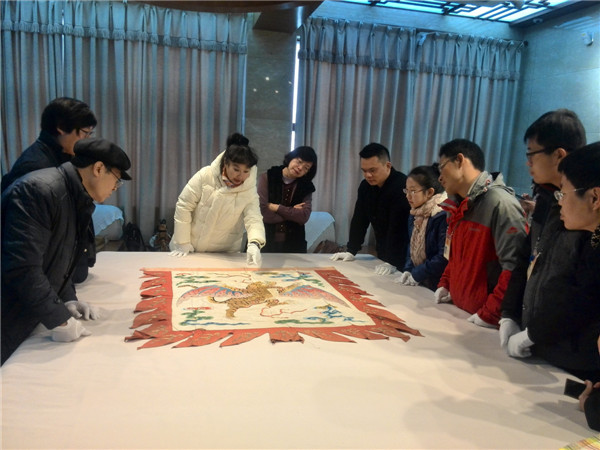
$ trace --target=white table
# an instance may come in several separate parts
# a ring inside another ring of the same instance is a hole
[[[374,276],[373,269],[379,260],[364,254],[355,262],[331,262],[326,255],[263,255],[263,267],[303,267],[334,266],[424,335],[405,342],[399,339],[337,343],[306,337],[304,343],[271,343],[266,335],[244,344],[220,348],[217,344],[201,347],[174,349],[170,346],[138,350],[143,341],[123,342],[132,333],[133,309],[140,300],[141,268],[214,267],[244,267],[245,255],[193,254],[185,258],[171,258],[165,253],[100,252],[88,280],[78,288],[79,298],[101,308],[103,319],[85,324],[94,335],[69,344],[51,342],[48,330],[31,335],[2,367],[2,448],[426,448],[535,448],[552,449],[593,435],[575,401],[561,395],[566,375],[546,365],[511,359],[499,347],[497,330],[479,328],[465,320],[470,315],[452,305],[435,305],[432,292],[420,287],[402,287],[392,282],[393,277]]]

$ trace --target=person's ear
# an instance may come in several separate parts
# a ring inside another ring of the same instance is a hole
[[[393,166],[392,165],[391,161],[387,161],[385,165],[386,168],[389,169]]]
[[[429,200],[431,198],[435,195],[435,191],[433,187],[430,187],[424,191],[427,199]]]
[[[568,153],[567,152],[564,148],[560,147],[556,149],[555,149],[554,153],[557,157],[558,162],[559,162],[564,158],[566,157]]]
[[[463,164],[465,160],[465,158],[463,154],[462,153],[458,153],[455,157],[455,162],[457,162],[457,166],[460,168]]]
[[[99,161],[96,161],[93,165],[92,171],[93,171],[94,176],[101,176],[104,171],[105,166],[103,162]]]
[[[600,211],[600,187],[595,187],[591,189],[591,197],[593,211],[594,210]]]
[[[63,136],[68,134],[70,133],[67,133],[61,129],[57,127],[57,129],[59,136]]]

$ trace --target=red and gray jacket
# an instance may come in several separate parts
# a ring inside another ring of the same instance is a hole
[[[440,205],[448,214],[447,239],[450,243],[449,261],[438,286],[448,288],[454,304],[472,314],[477,313],[481,319],[488,323],[497,325],[500,318],[500,306],[513,270],[527,255],[523,251],[528,229],[523,211],[511,188],[505,186],[501,174],[493,174],[482,172],[471,187],[465,199],[450,198]]]

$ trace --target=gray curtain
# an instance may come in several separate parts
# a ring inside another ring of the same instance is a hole
[[[147,241],[152,234],[159,220],[166,217],[172,231],[172,218],[178,194],[193,174],[213,159],[224,146],[227,136],[234,131],[243,131],[247,42],[247,15],[199,13],[165,9],[148,5],[110,1],[66,1],[60,2],[24,1],[2,3],[2,169],[4,173],[24,149],[34,141],[39,131],[39,120],[44,106],[52,99],[61,96],[75,97],[88,103],[98,118],[97,135],[119,144],[131,157],[133,181],[127,183],[107,202],[123,208],[127,220],[138,224]]]
[[[358,186],[362,178],[358,153],[369,142],[380,142],[389,149],[394,167],[406,173],[416,166],[435,162],[440,145],[454,138],[466,138],[477,142],[486,153],[486,165],[489,170],[507,170],[514,122],[522,43],[489,38],[425,32],[413,29],[322,18],[309,18],[300,30],[299,75],[296,145],[310,145],[316,149],[320,158],[313,204],[314,209],[331,212],[336,221],[336,238],[341,244],[346,242]]]

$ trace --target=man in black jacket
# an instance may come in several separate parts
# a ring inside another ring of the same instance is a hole
[[[364,178],[359,187],[353,216],[351,222],[347,252],[335,253],[330,259],[335,260],[352,261],[357,252],[361,249],[368,226],[372,225],[375,235],[377,257],[385,262],[376,267],[375,272],[380,275],[387,275],[403,269],[406,258],[409,239],[408,234],[408,218],[410,210],[410,206],[403,191],[406,184],[406,175],[394,169],[391,164],[389,150],[379,143],[371,143],[364,147],[359,154],[361,159],[361,168]]]
[[[74,159],[59,166],[35,171],[20,178],[9,186],[2,194],[1,203],[1,276],[2,297],[1,302],[1,362],[3,363],[28,336],[39,323],[52,330],[52,338],[56,341],[69,342],[89,333],[76,318],[97,319],[97,312],[90,305],[78,301],[71,280],[78,258],[87,242],[87,232],[94,206],[94,201],[103,202],[121,185],[122,181],[131,179],[126,172],[131,166],[128,156],[118,146],[102,139],[85,139],[76,142]]]
[[[91,137],[97,124],[97,119],[87,104],[79,100],[66,97],[62,97],[53,100],[43,110],[41,120],[41,131],[37,140],[20,155],[13,165],[10,171],[2,177],[1,188],[3,192],[18,178],[32,171],[52,167],[57,167],[71,159],[74,154],[74,145],[78,140]],[[73,282],[80,283],[87,278],[88,268],[93,266],[95,262],[95,235],[92,222],[88,231],[88,244],[83,250],[73,277]]]

